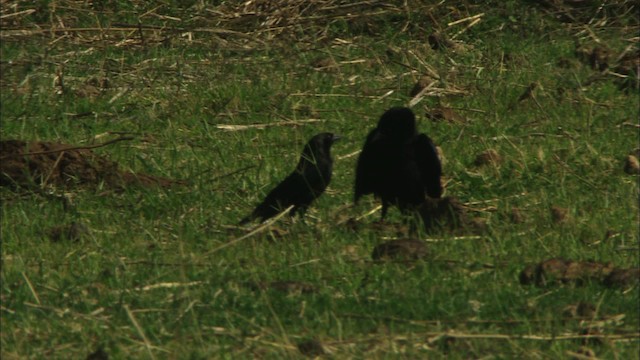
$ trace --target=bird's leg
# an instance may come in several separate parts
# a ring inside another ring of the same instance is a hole
[[[387,202],[383,201],[382,207],[380,220],[377,222],[382,223],[383,223],[388,211],[389,204]]]
[[[292,218],[298,213],[299,209],[297,206],[295,206],[289,211],[288,215]]]
[[[302,223],[306,224],[305,218],[306,210],[307,212],[307,207],[305,206],[296,206],[290,211],[290,215],[293,219],[296,214],[297,214],[300,219],[302,222]]]

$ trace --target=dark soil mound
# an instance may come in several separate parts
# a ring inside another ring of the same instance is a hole
[[[131,185],[154,186],[167,187],[181,182],[153,176],[122,171],[118,170],[118,164],[96,154],[85,147],[76,147],[66,144],[50,142],[28,142],[20,140],[5,140],[0,142],[0,186],[6,186],[15,188],[52,185],[64,187],[93,186],[103,183],[108,188],[121,188]]]
[[[587,261],[575,261],[556,258],[527,266],[520,274],[520,282],[524,285],[534,284],[537,286],[545,286],[552,283],[571,283],[579,285],[589,281],[600,282],[606,286],[611,287],[624,287],[632,285],[640,280],[640,269],[634,268],[626,269],[614,267],[612,264]]]
[[[457,233],[464,233],[468,232],[475,233],[482,233],[486,231],[486,225],[483,219],[470,217],[466,207],[457,199],[453,197],[443,197],[445,198],[435,199],[428,198],[419,210],[420,215],[422,218],[427,232],[437,229],[445,229]]]
[[[374,249],[372,255],[373,260],[395,259],[416,260],[424,258],[429,254],[426,248],[426,244],[422,241],[415,239],[396,239],[379,244]]]

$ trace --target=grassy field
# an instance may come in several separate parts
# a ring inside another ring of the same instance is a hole
[[[608,263],[621,268],[640,267],[638,227],[638,176],[624,172],[625,158],[639,147],[640,95],[636,72],[625,73],[621,62],[638,51],[639,9],[630,2],[582,2],[579,6],[544,6],[532,1],[447,2],[425,1],[390,2],[292,1],[231,1],[216,5],[200,1],[77,1],[1,2],[1,140],[50,141],[87,147],[123,136],[134,137],[92,150],[118,163],[123,170],[186,181],[186,185],[109,187],[105,182],[90,186],[2,187],[1,359],[44,358],[83,358],[101,348],[111,358],[296,358],[319,355],[328,358],[582,358],[637,359],[640,349],[640,291],[636,280],[629,286],[608,287],[596,281],[520,285],[519,274],[528,265],[553,258]],[[443,152],[445,195],[456,197],[488,225],[482,234],[442,231],[417,236],[428,244],[429,256],[422,261],[371,261],[372,248],[386,240],[407,236],[400,213],[393,208],[385,225],[376,224],[380,212],[366,215],[379,204],[371,197],[352,207],[355,164],[366,135],[387,107],[412,104],[421,130],[431,136]],[[284,217],[256,232],[235,226],[295,165],[306,140],[324,130],[344,137],[333,146],[334,177],[326,193],[312,205],[304,222]],[[76,239],[52,239],[51,230],[74,222],[87,227]],[[502,160],[487,164],[475,164],[476,156],[492,149]],[[409,94],[420,80],[428,87],[414,98]]]

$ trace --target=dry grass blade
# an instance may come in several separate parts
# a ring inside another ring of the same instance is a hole
[[[361,150],[358,150],[351,153],[345,155],[337,156],[336,158],[337,160],[341,160],[349,158],[357,155],[361,153]]]
[[[284,126],[296,126],[303,125],[311,123],[323,122],[325,120],[319,119],[307,119],[309,120],[286,121],[277,122],[265,124],[236,125],[230,124],[219,124],[215,127],[222,130],[231,131],[238,131],[252,129],[264,129],[269,127]]]
[[[416,95],[411,99],[408,105],[409,107],[413,107],[418,104],[429,91],[435,87],[436,81],[434,81],[425,87]]]
[[[470,235],[468,236],[457,236],[445,238],[433,238],[423,239],[423,241],[428,242],[446,242],[464,240],[481,240],[487,238],[484,236],[474,235]]]
[[[318,30],[324,29],[333,22],[368,18],[376,16],[383,16],[395,13],[401,13],[405,10],[393,4],[380,1],[343,2],[332,0],[318,0],[307,2],[286,0],[277,2],[262,1],[230,2],[217,8],[216,13],[219,17],[219,24],[226,28],[244,32],[247,27],[253,29],[253,36],[259,35],[271,40],[277,37],[291,35],[293,29],[305,29],[296,36],[306,37],[315,35]]]
[[[0,16],[0,20],[4,20],[12,17],[25,15],[29,15],[37,11],[34,9],[28,9],[26,10],[20,11],[13,13],[9,14],[5,14]]]
[[[288,214],[291,209],[293,209],[294,205],[291,205],[276,216],[270,219],[264,223],[259,225],[252,230],[248,233],[238,238],[232,240],[224,244],[219,246],[208,252],[204,255],[210,255],[229,246],[233,245],[239,242],[255,235],[263,231],[268,228],[280,219],[285,215]]]
[[[148,285],[143,287],[139,287],[132,289],[135,291],[148,291],[158,289],[176,288],[183,287],[189,287],[199,285],[205,283],[202,281],[194,281],[192,282],[183,283],[173,282],[167,282]]]
[[[382,205],[379,205],[377,206],[366,213],[357,217],[356,220],[357,221],[361,220],[374,214],[382,209]]]
[[[151,359],[155,360],[155,356],[153,353],[152,349],[152,345],[147,338],[144,332],[138,323],[136,319],[128,306],[125,303],[124,308],[128,316],[139,334],[143,340],[146,348],[148,352]]]
[[[428,96],[441,97],[451,95],[462,95],[467,94],[467,91],[457,89],[453,88],[441,88],[435,87],[436,81],[434,81],[423,89],[415,96],[409,101],[408,107],[413,107],[419,103],[424,97]]]
[[[56,169],[57,169],[60,162],[65,153],[65,151],[61,151],[58,156],[51,169],[44,180],[43,181],[41,185],[42,188],[45,188],[49,180]]]
[[[379,96],[365,95],[355,95],[347,94],[325,93],[291,93],[290,96],[309,97],[340,97],[351,98],[374,99],[379,99]]]
[[[454,34],[451,38],[452,39],[456,39],[457,37],[465,32],[472,27],[480,23],[481,19],[482,18],[475,18],[475,19],[461,30]]]
[[[470,21],[474,21],[480,18],[485,15],[485,13],[482,13],[475,15],[461,19],[448,23],[447,26],[449,27],[465,22]]]
[[[521,335],[499,334],[475,334],[451,332],[445,332],[447,333],[433,334],[433,336],[443,336],[464,339],[492,339],[515,340],[551,341],[566,340],[604,339],[611,340],[635,340],[640,339],[640,333],[620,334],[576,334],[554,335],[549,334],[535,335]]]
[[[41,305],[40,299],[31,282],[27,276],[24,272],[21,272],[21,274],[27,284],[27,285],[35,300],[38,305]]]

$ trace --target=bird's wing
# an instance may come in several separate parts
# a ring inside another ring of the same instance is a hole
[[[252,213],[241,221],[242,224],[253,220],[259,218],[263,221],[268,219],[276,215],[285,208],[294,204],[294,200],[303,182],[302,177],[299,173],[293,172],[268,193],[264,200],[254,209]]]
[[[357,202],[360,197],[374,192],[377,168],[376,163],[380,151],[378,141],[379,133],[377,129],[373,129],[368,135],[357,162],[354,195],[354,200]]]
[[[301,179],[306,185],[306,189],[312,190],[314,194],[319,195],[323,192],[330,182],[332,175],[332,166],[333,162],[328,152],[323,149],[318,149],[311,155],[306,155],[314,157],[305,158],[303,157],[294,172],[302,175]]]
[[[269,193],[265,199],[264,203],[268,203],[272,207],[276,206],[285,207],[295,204],[296,200],[306,191],[308,191],[308,188],[302,175],[299,172],[295,171],[289,175],[273,189]]]
[[[419,134],[414,143],[415,159],[417,163],[423,183],[429,197],[436,198],[440,198],[442,194],[442,188],[440,180],[442,173],[441,163],[434,144],[428,136],[424,134]]]

